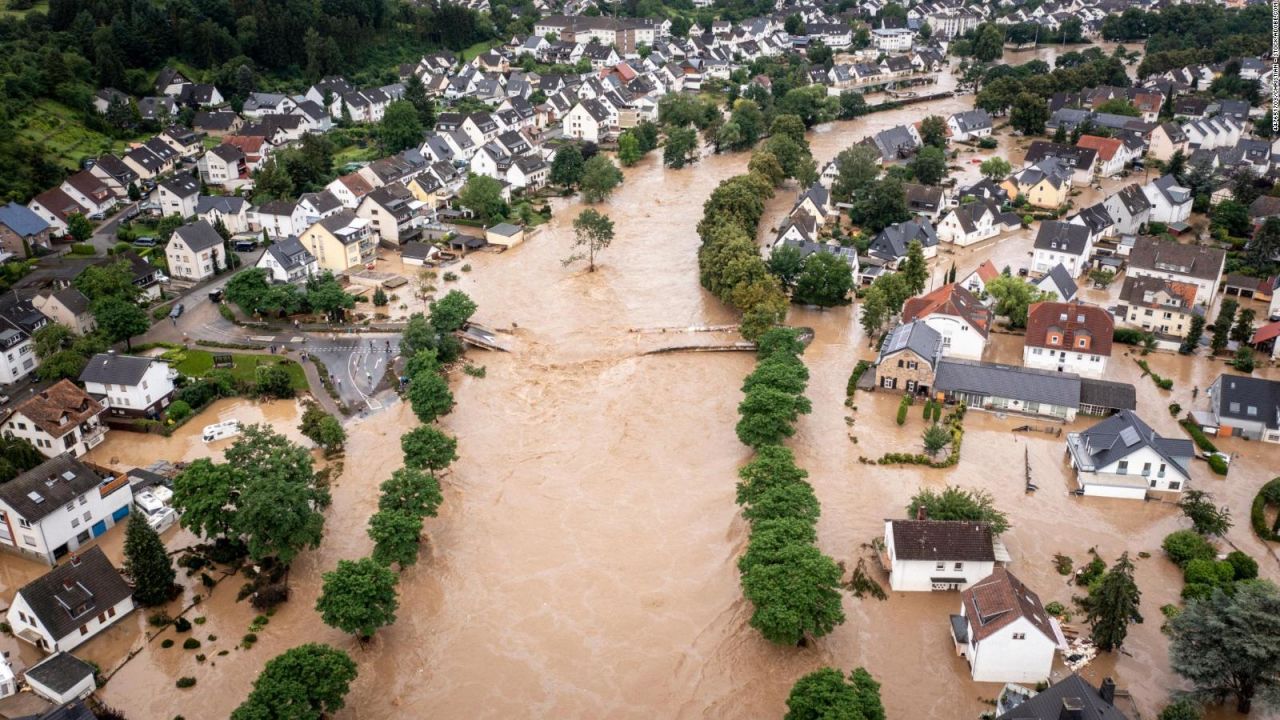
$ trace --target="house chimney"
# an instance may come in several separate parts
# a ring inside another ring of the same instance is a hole
[[[1083,720],[1084,710],[1083,703],[1081,699],[1077,697],[1068,697],[1062,699],[1062,709],[1059,720]]]
[[[77,555],[71,555],[70,562],[71,566],[75,567],[79,567],[81,563],[80,557]]]
[[[1106,677],[1102,682],[1099,689],[1099,694],[1103,701],[1110,705],[1114,705],[1116,686],[1112,677]]]
[[[923,504],[918,507],[916,514],[916,520],[922,521],[927,519],[927,509]]]

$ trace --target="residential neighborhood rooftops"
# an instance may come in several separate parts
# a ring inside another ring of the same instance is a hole
[[[1176,273],[1204,280],[1214,280],[1218,278],[1225,261],[1226,251],[1218,248],[1167,241],[1151,236],[1138,236],[1131,251],[1129,262],[1131,267],[1144,270]]]
[[[1119,410],[1132,410],[1136,408],[1136,389],[1132,384],[1081,377],[1080,382],[1080,404],[1089,406]]]
[[[1104,679],[1102,690],[1095,688],[1077,674],[1072,674],[1021,702],[1005,713],[997,716],[995,720],[1061,720],[1078,712],[1075,716],[1081,720],[1129,720],[1124,714],[1114,706],[1115,686],[1109,677]]]
[[[42,626],[56,639],[65,637],[75,631],[87,618],[106,611],[132,595],[132,590],[99,546],[93,546],[18,590]]]
[[[209,222],[200,220],[180,227],[174,231],[174,235],[181,239],[192,252],[196,253],[223,245],[223,239]]]
[[[885,336],[880,349],[879,362],[883,362],[890,356],[904,350],[909,350],[932,363],[937,360],[942,348],[942,337],[938,332],[924,323],[917,322],[906,322],[896,327]]]
[[[1280,428],[1280,381],[1270,380],[1262,378],[1229,374],[1222,374],[1214,384],[1217,394],[1214,398],[1219,416],[1223,418],[1259,422],[1271,429]]]
[[[6,227],[15,234],[21,237],[32,237],[48,229],[49,225],[34,212],[28,208],[15,202],[11,202],[6,205],[0,207],[0,224]]]
[[[1069,446],[1081,467],[1087,469],[1107,467],[1145,448],[1153,450],[1174,470],[1187,478],[1189,461],[1195,454],[1194,445],[1190,439],[1161,437],[1131,410],[1122,410],[1077,434],[1073,433]]]
[[[1087,248],[1090,238],[1089,229],[1083,225],[1053,220],[1042,222],[1036,236],[1034,247],[1038,250],[1049,250],[1074,255],[1082,255]]]
[[[992,561],[996,560],[990,524],[983,522],[921,519],[923,520],[889,520],[895,557],[901,560],[917,560]]]

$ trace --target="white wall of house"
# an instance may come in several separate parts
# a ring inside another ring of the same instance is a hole
[[[32,373],[38,365],[38,359],[34,351],[33,340],[29,337],[22,340],[13,346],[0,352],[0,384],[8,385],[16,382]]]
[[[16,635],[22,637],[23,630],[31,630],[43,639],[45,650],[71,651],[76,647],[98,634],[133,610],[134,606],[132,597],[127,597],[112,607],[97,614],[86,616],[81,627],[64,638],[53,638],[47,629],[39,621],[22,595],[18,592],[7,614],[7,620]]]
[[[1046,274],[1061,263],[1073,278],[1081,275],[1092,252],[1092,245],[1090,241],[1086,246],[1081,254],[1077,255],[1058,251],[1038,248],[1034,250],[1032,271],[1039,274]]]
[[[55,437],[45,432],[20,412],[16,412],[0,426],[0,431],[28,441],[47,457],[52,458],[64,453],[69,453],[74,457],[80,457],[102,442],[108,430],[100,421],[100,415],[91,418],[80,424],[87,427],[87,432],[82,432],[80,425],[73,426],[63,435]]]
[[[55,561],[54,550],[66,544],[68,551],[74,551],[118,522],[112,515],[122,511],[127,512],[134,496],[127,482],[103,498],[97,487],[88,490],[77,498],[36,522],[29,523],[4,502],[0,500],[0,513],[4,513],[0,525],[0,544],[9,545],[25,554],[40,558],[51,565]],[[99,523],[96,533],[94,528]]]
[[[943,356],[976,360],[981,360],[986,347],[986,338],[968,323],[961,318],[955,316],[935,313],[923,318],[924,323],[938,332],[943,338]]]
[[[890,586],[893,591],[904,592],[927,592],[936,590],[932,582],[933,577],[964,578],[964,583],[957,588],[947,588],[947,590],[963,590],[990,575],[994,568],[994,561],[933,561],[903,560],[896,559],[893,555],[891,532],[886,532],[886,538],[892,563],[892,571],[890,575]]]
[[[1057,647],[1055,642],[1044,635],[1027,618],[1020,618],[994,634],[976,643],[972,642],[966,652],[971,668],[972,679],[977,682],[1026,683],[1034,684],[1048,679]],[[971,623],[970,636],[974,632]]]
[[[137,413],[151,407],[153,403],[160,403],[161,408],[168,406],[168,398],[174,391],[174,386],[169,377],[169,366],[165,363],[156,361],[151,363],[138,385],[125,385],[85,382],[85,391],[91,394],[105,396],[109,414],[126,414],[114,411],[120,409]]]
[[[1141,268],[1130,265],[1126,270],[1127,274],[1134,277],[1153,277],[1167,280],[1192,284],[1196,286],[1196,293],[1195,302],[1200,305],[1208,305],[1217,291],[1221,274],[1221,267],[1215,279],[1204,279],[1179,273],[1155,269]]]
[[[176,236],[168,244],[165,251],[169,269],[172,277],[198,281],[214,275],[214,268],[212,254],[212,250],[207,249],[198,253],[193,252],[182,240]]]
[[[1109,357],[1080,351],[1072,348],[1057,348],[1024,346],[1024,366],[1039,369],[1076,373],[1083,376],[1098,378],[1105,373]]]

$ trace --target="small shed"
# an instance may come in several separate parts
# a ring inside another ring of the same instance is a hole
[[[501,223],[486,230],[486,239],[489,244],[507,248],[513,247],[523,242],[525,233],[523,227],[518,226],[508,223]]]
[[[433,245],[419,242],[409,242],[402,246],[401,251],[401,259],[404,265],[423,267],[428,262],[438,257],[440,250]]]
[[[67,652],[57,652],[26,671],[25,678],[34,693],[56,704],[60,705],[86,697],[95,690],[94,667]]]

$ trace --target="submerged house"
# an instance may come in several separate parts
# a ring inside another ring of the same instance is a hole
[[[989,524],[983,522],[916,519],[914,520],[885,520],[885,547],[881,562],[890,573],[890,588],[895,591],[946,591],[963,590],[992,573],[996,562],[1006,562],[1010,559],[1003,546],[995,540]]]
[[[965,657],[971,668],[972,679],[979,682],[1018,682],[1037,683],[1049,678],[1056,652],[1067,644],[1058,623],[1045,610],[1038,596],[1004,568],[998,566],[990,576],[962,592],[959,614],[950,615],[951,630],[957,654]]]
[[[1190,479],[1189,466],[1194,453],[1194,444],[1187,438],[1162,438],[1132,411],[1124,410],[1081,432],[1069,433],[1067,437],[1067,450],[1081,491],[1086,495],[1132,499],[1145,499],[1149,491],[1182,492]]]

